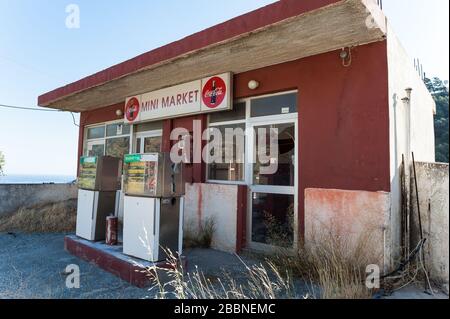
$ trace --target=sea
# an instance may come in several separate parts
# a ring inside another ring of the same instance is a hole
[[[0,175],[0,184],[59,184],[70,183],[75,181],[76,177],[68,175]]]

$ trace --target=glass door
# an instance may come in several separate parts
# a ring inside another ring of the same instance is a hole
[[[260,250],[271,250],[277,247],[296,248],[297,240],[297,185],[298,181],[297,162],[297,122],[296,115],[292,117],[286,116],[273,116],[251,120],[249,125],[248,162],[247,179],[249,187],[249,208],[247,224],[248,244],[250,248]],[[269,145],[271,134],[273,142],[272,151]]]

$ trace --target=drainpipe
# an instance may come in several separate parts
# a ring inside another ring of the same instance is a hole
[[[405,103],[404,104],[406,111],[406,125],[405,129],[406,139],[406,147],[405,152],[406,152],[405,156],[407,163],[408,168],[410,166],[409,165],[411,157],[411,135],[412,137],[411,130],[411,98],[412,88],[408,88],[404,90],[406,91],[406,96],[401,100]]]
[[[401,100],[404,102],[405,112],[405,143],[405,147],[404,166],[405,181],[406,195],[406,212],[405,221],[406,234],[404,234],[405,238],[406,252],[408,255],[410,251],[411,219],[411,213],[412,209],[411,202],[411,148],[412,148],[411,143],[411,104],[412,88],[405,88],[406,96]]]

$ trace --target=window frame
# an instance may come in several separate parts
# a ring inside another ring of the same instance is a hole
[[[134,134],[132,150],[133,150],[133,153],[137,153],[137,143],[138,139],[141,139],[140,142],[143,143],[145,138],[152,137],[163,137],[163,130],[161,129],[156,129],[158,130],[154,130],[148,131],[138,132]],[[141,154],[144,154],[142,151]],[[142,148],[142,144],[140,147]],[[161,146],[162,148],[162,143]]]
[[[112,139],[124,137],[129,137],[130,139],[130,146],[132,142],[131,137],[132,139],[132,127],[130,124],[130,132],[126,134],[119,135],[107,137],[107,131],[106,127],[109,125],[114,124],[128,124],[123,120],[113,120],[115,121],[111,121],[93,124],[84,126],[83,147],[83,152],[82,152],[84,156],[87,156],[87,147],[88,143],[93,142],[103,142],[104,147],[104,151],[103,156],[107,155],[106,154],[106,144],[107,140]],[[103,127],[105,128],[104,135],[103,137],[99,138],[88,139],[88,130],[92,128],[96,128],[98,127]]]

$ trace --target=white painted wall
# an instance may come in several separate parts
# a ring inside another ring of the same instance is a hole
[[[435,102],[418,74],[414,68],[414,59],[408,56],[389,24],[388,23],[387,38],[388,77],[390,127],[390,169],[392,201],[390,226],[392,235],[391,242],[392,246],[390,259],[393,267],[394,261],[399,259],[400,254],[401,232],[401,195],[400,170],[403,153],[407,159],[413,151],[416,161],[435,162],[434,119]],[[411,136],[410,141],[410,147],[408,147],[408,106],[411,110],[410,125]],[[401,100],[407,96],[406,88],[412,88],[410,104],[406,104]]]
[[[205,184],[196,183],[194,184],[186,184],[185,204],[184,215],[184,227],[185,231],[198,232],[201,223],[211,218],[215,221],[215,230],[212,242],[212,248],[233,253],[236,251],[237,215],[238,185]]]

